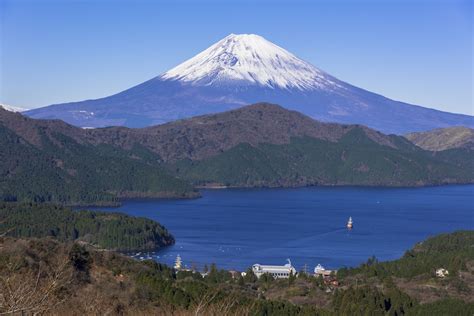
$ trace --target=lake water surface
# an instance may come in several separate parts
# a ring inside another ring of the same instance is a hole
[[[474,229],[474,185],[418,188],[315,187],[291,189],[244,189],[202,190],[203,198],[192,200],[126,200],[120,208],[98,208],[107,211],[119,211],[130,215],[150,218],[164,224],[176,239],[176,245],[149,255],[159,262],[173,264],[177,254],[181,256],[184,264],[189,267],[193,265],[202,269],[205,264],[215,263],[221,268],[243,270],[255,263],[266,264],[284,264],[288,257],[299,271],[306,263],[312,270],[318,262],[327,268],[358,265],[374,254],[380,260],[389,260],[398,258],[417,242],[436,234],[463,229]],[[354,221],[354,227],[350,232],[344,227],[350,215]]]

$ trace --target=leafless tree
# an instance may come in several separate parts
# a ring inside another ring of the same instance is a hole
[[[13,264],[9,264],[0,277],[0,315],[25,314],[31,314],[35,315],[42,314],[66,300],[56,295],[57,291],[71,282],[71,275],[67,258],[63,258],[57,265],[51,268],[46,268],[38,267],[38,272],[22,272],[19,262]]]
[[[216,292],[209,292],[211,293],[206,293],[201,297],[196,306],[194,309],[194,314],[195,316],[204,315],[203,313],[205,309],[207,309],[213,300],[214,300],[218,293]]]

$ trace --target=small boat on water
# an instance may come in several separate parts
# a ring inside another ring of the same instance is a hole
[[[352,217],[349,217],[349,219],[347,223],[347,227],[348,229],[352,229],[353,227],[353,222]]]

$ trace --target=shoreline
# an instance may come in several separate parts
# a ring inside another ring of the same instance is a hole
[[[166,265],[171,267],[173,265],[163,260],[157,260],[156,257],[162,258],[163,256],[159,254],[171,247],[175,245],[175,243],[158,248],[145,250],[132,250],[128,251],[112,250],[106,249],[109,251],[113,251],[137,261],[152,260],[158,263]],[[418,246],[421,246],[427,240],[440,236],[453,234],[463,232],[470,232],[474,233],[474,229],[456,229],[454,230],[432,234],[421,240],[417,241],[408,248],[403,251],[400,255],[394,258],[386,259],[378,259],[377,257],[373,256],[377,263],[386,263],[400,260],[405,257],[406,252],[414,249]],[[355,269],[359,268],[367,262],[367,260],[373,257],[368,257],[355,265],[349,265],[325,266],[326,270],[337,272],[342,269],[346,270],[349,269]],[[222,268],[223,270],[230,271],[232,270],[240,272],[244,272],[254,264],[256,264],[256,261],[247,267],[241,270],[237,268]],[[214,262],[210,262],[202,264],[210,266],[214,264]],[[296,269],[297,273],[304,272],[304,269]],[[308,267],[316,266],[318,262],[313,265],[309,264]],[[201,270],[197,269],[196,272],[202,272]],[[217,268],[221,268],[220,266],[216,264]]]
[[[443,184],[422,185],[410,186],[360,185],[345,184],[323,185],[286,186],[229,186],[223,185],[199,186],[195,186],[196,189],[200,189],[196,193],[188,196],[176,195],[139,195],[141,194],[120,197],[117,201],[90,203],[63,203],[47,202],[51,204],[58,204],[76,209],[81,208],[93,207],[95,208],[99,207],[114,208],[122,206],[124,201],[134,201],[141,200],[145,201],[162,200],[187,200],[198,199],[203,197],[200,190],[250,190],[294,189],[315,188],[344,188],[377,189],[418,189],[444,187],[461,186],[472,186],[474,183],[445,183]]]
[[[236,189],[287,189],[310,188],[314,187],[319,188],[329,188],[342,187],[365,188],[379,188],[394,189],[405,188],[409,189],[437,187],[460,186],[465,186],[474,185],[474,182],[456,182],[458,183],[448,182],[450,183],[430,184],[400,185],[384,185],[356,184],[349,184],[345,183],[333,184],[319,184],[297,185],[292,185],[288,186],[282,185],[267,185],[245,186],[221,185],[217,184],[209,185],[198,185],[194,187],[197,189],[211,190]]]
[[[332,243],[349,244],[353,238],[364,241],[368,235],[377,236],[378,240],[389,240],[384,237],[397,238],[390,227],[387,232],[383,232],[383,226],[391,227],[394,222],[383,217],[388,216],[412,228],[411,233],[420,236],[415,242],[436,232],[450,232],[445,228],[439,228],[436,220],[433,227],[418,227],[405,217],[416,218],[418,211],[408,209],[409,201],[402,197],[407,197],[419,201],[418,197],[437,196],[441,204],[424,206],[430,210],[438,209],[450,201],[455,201],[460,194],[464,202],[473,193],[474,185],[460,185],[435,188],[397,189],[349,187],[344,188],[322,187],[285,189],[281,190],[247,188],[229,189],[225,191],[218,189],[202,190],[203,200],[184,202],[157,202],[124,202],[124,207],[118,211],[154,218],[166,224],[176,238],[177,246],[162,249],[157,255],[162,256],[156,261],[171,264],[177,254],[181,255],[184,261],[200,264],[216,262],[221,268],[236,269],[245,269],[241,265],[249,259],[248,266],[254,263],[268,264],[268,259],[275,255],[270,250],[269,255],[259,253],[252,244],[245,241],[251,238],[247,234],[251,229],[241,229],[242,240],[231,239],[233,233],[226,233],[222,231],[232,231],[238,227],[247,227],[254,220],[260,223],[270,214],[276,211],[282,216],[274,224],[268,223],[269,234],[278,233],[272,226],[285,225],[292,228],[288,233],[291,238],[302,239],[301,244],[289,243],[299,248],[282,255],[282,259],[270,264],[278,264],[289,255],[299,269],[303,263],[309,263],[306,253],[299,250],[307,246],[308,240],[312,239],[332,245]],[[370,249],[355,243],[356,248],[367,254],[366,259],[374,253],[380,261],[391,260],[402,254],[407,248],[398,247],[399,241],[390,246],[390,251],[383,247],[387,245],[386,241],[380,241]],[[328,268],[354,267],[361,263],[353,258],[343,258],[339,255],[316,262]],[[242,248],[255,253],[244,260],[234,259],[230,262],[225,262],[224,256],[242,254]],[[350,233],[346,231],[345,224],[349,216],[353,216],[357,225]],[[357,201],[366,196],[369,201],[352,204],[347,202],[337,203],[333,198],[343,197],[349,201]],[[215,224],[220,234],[211,238],[212,228],[208,228],[210,221],[218,216]],[[319,219],[326,219],[328,224],[314,225],[311,221]],[[253,238],[265,239],[263,231],[257,230]],[[291,214],[305,218],[303,222],[295,220],[286,221],[294,216],[284,214]],[[465,219],[455,229],[467,229]],[[370,218],[376,218],[377,229],[372,228]],[[312,243],[311,247],[319,257],[319,248]],[[209,255],[204,256],[198,253],[201,246]],[[254,214],[253,220],[241,220],[249,214]],[[192,238],[206,238],[205,243],[197,242]],[[267,201],[274,201],[278,202],[271,202],[270,207],[263,207]],[[432,216],[438,218],[439,213],[437,210]],[[335,215],[312,215],[318,213]],[[399,204],[399,198],[406,202]],[[463,213],[467,207],[462,206]],[[293,203],[297,197],[299,202]],[[278,200],[282,197],[283,204]],[[412,240],[408,237],[401,239]]]
[[[254,189],[288,189],[311,188],[361,188],[384,189],[418,189],[436,187],[465,186],[474,185],[474,182],[451,182],[424,184],[401,185],[395,184],[382,185],[378,184],[362,184],[340,183],[325,184],[325,183],[293,185],[227,185],[215,183],[194,186],[194,191],[179,194],[172,192],[123,192],[118,194],[111,200],[91,202],[76,201],[70,202],[51,201],[43,202],[37,202],[47,204],[60,205],[76,209],[80,208],[95,207],[108,207],[106,208],[120,207],[124,201],[133,200],[186,200],[202,198],[202,194],[200,190],[210,190],[243,189],[247,190]],[[10,202],[26,202],[28,203],[33,201],[23,200],[25,201],[12,201]],[[10,201],[3,201],[5,203],[9,203]]]
[[[76,209],[81,208],[94,207],[108,207],[106,208],[120,207],[123,203],[123,201],[134,200],[181,200],[196,199],[202,197],[201,193],[198,191],[193,191],[192,193],[183,195],[181,194],[164,193],[152,194],[139,192],[131,194],[123,194],[117,197],[117,200],[113,201],[106,201],[94,203],[95,202],[87,203],[78,202],[66,203],[60,203],[50,202],[50,204],[58,204]]]

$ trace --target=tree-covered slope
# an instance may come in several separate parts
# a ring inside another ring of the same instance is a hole
[[[92,204],[113,202],[122,197],[188,197],[197,195],[189,182],[195,185],[257,186],[354,185],[408,186],[433,185],[452,183],[472,183],[474,179],[474,157],[469,149],[451,149],[447,151],[432,152],[421,149],[402,136],[386,135],[363,126],[323,123],[273,104],[261,103],[226,112],[198,117],[142,129],[115,127],[96,129],[79,129],[60,121],[32,119],[0,109],[0,198],[4,200],[21,200]]]
[[[417,244],[411,249],[406,252],[403,257],[397,260],[385,262],[377,262],[374,258],[357,268],[347,269],[343,269],[339,271],[339,276],[346,276],[362,274],[369,277],[374,276],[381,278],[390,277],[412,278],[423,275],[427,276],[434,275],[434,271],[438,268],[444,268],[448,270],[451,275],[456,276],[462,270],[466,271],[468,262],[474,262],[474,231],[458,231],[453,233],[437,235]]]
[[[454,149],[449,149],[441,151],[433,152],[432,154],[434,158],[456,166],[466,172],[466,174],[471,174],[474,170],[474,149],[464,148],[452,148]]]
[[[118,213],[114,213],[91,211],[74,211],[64,207],[47,204],[12,203],[0,203],[0,235],[24,238],[34,237],[38,238],[45,237],[52,237],[61,241],[70,241],[81,240],[103,248],[114,250],[136,250],[157,249],[174,243],[174,238],[166,229],[158,223],[148,219],[133,217]]]
[[[199,161],[183,160],[170,167],[177,175],[198,185],[217,184],[228,186],[290,186],[313,185],[371,185],[394,186],[416,186],[421,185],[471,182],[474,177],[474,170],[467,170],[447,160],[442,160],[428,152],[416,148],[394,135],[392,141],[398,148],[382,145],[367,137],[363,129],[354,128],[336,142],[306,137],[292,138],[289,144],[260,144],[256,146],[241,144],[216,156]],[[472,161],[473,159],[467,155],[457,155],[459,160]]]
[[[30,138],[21,136],[0,122],[0,199],[10,201],[21,200],[43,202],[56,202],[74,204],[93,204],[114,202],[121,197],[187,197],[197,195],[190,185],[167,174],[159,165],[159,158],[138,145],[128,150],[105,144],[94,145],[86,142],[82,143],[63,132],[60,128],[39,126],[35,126],[34,120],[29,120],[30,136],[34,131],[34,137]]]

